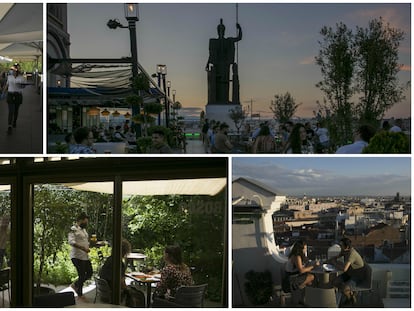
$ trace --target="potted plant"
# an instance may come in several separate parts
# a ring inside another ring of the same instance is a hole
[[[270,271],[267,270],[263,272],[256,272],[250,269],[245,275],[247,281],[245,284],[245,290],[246,294],[250,301],[254,305],[263,305],[269,302],[270,298],[272,295],[272,279]]]

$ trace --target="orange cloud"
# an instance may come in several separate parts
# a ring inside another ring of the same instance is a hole
[[[352,14],[352,16],[365,22],[367,18],[372,19],[382,17],[385,22],[390,24],[393,27],[401,29],[406,33],[410,33],[410,25],[405,24],[398,12],[395,8],[379,8],[381,9],[367,10],[360,10]],[[359,26],[364,26],[363,24]]]
[[[315,62],[315,58],[314,56],[310,56],[305,58],[301,60],[300,59],[300,64],[303,65],[307,65],[314,64]]]
[[[402,65],[400,69],[401,71],[405,71],[410,72],[411,70],[411,65]]]

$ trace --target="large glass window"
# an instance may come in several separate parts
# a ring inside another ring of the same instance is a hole
[[[11,218],[11,210],[10,185],[0,185],[0,287],[3,292],[1,296],[2,298],[2,307],[10,307],[11,289],[11,283],[10,279],[11,273],[11,245],[10,240]]]

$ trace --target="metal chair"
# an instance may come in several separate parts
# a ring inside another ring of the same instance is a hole
[[[372,269],[365,261],[364,264],[367,268],[366,273],[366,275],[362,282],[357,283],[353,290],[354,291],[358,293],[357,295],[362,297],[362,293],[367,291],[371,294],[373,290],[372,285],[373,278],[372,273]]]
[[[305,290],[305,305],[309,307],[324,308],[336,308],[337,306],[335,290],[334,288],[322,288],[306,287]]]
[[[174,299],[170,300],[154,297],[154,301],[152,306],[155,308],[158,307],[186,308],[200,308],[204,306],[204,298],[206,290],[208,285],[206,283],[201,285],[189,286],[183,286],[177,289]]]
[[[10,269],[9,267],[1,270],[0,271],[0,291],[2,291],[2,304],[3,308],[5,306],[4,299],[4,291],[8,290],[9,304],[10,304],[11,297],[10,292]]]
[[[101,301],[105,303],[111,303],[112,292],[110,287],[108,283],[105,279],[99,277],[95,277],[96,292],[94,302],[95,304],[98,296],[99,296]]]
[[[286,279],[286,274],[285,265],[281,265],[280,272],[280,276],[281,284],[280,286],[276,286],[275,290],[278,292],[280,300],[280,304],[281,306],[285,306],[286,304],[286,300],[287,298],[291,298],[291,293],[287,289],[288,286],[290,290],[290,286],[289,281],[290,280]],[[289,284],[284,284],[284,282],[286,282]]]

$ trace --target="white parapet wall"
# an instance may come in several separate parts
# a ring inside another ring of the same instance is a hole
[[[275,242],[274,233],[273,221],[273,217],[272,217],[275,212],[280,210],[281,205],[285,203],[286,199],[286,196],[276,196],[274,200],[271,204],[269,208],[265,210],[265,214],[263,216],[264,231],[266,236],[267,250],[268,248],[269,253],[277,262],[281,263],[285,263],[287,260],[285,256],[281,256],[280,251],[278,247]]]

